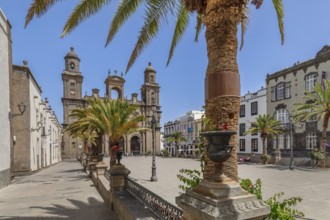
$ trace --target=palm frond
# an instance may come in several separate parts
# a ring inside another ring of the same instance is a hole
[[[48,9],[58,2],[63,1],[61,0],[34,0],[30,7],[26,16],[25,25],[24,25],[26,29],[27,26],[33,18],[38,17],[40,17],[48,11]]]
[[[196,19],[196,25],[195,29],[196,29],[195,37],[194,41],[197,42],[198,42],[199,36],[200,33],[203,26],[203,15],[201,14],[197,14]]]
[[[176,0],[166,0],[168,1],[160,0],[148,0],[146,4],[147,9],[146,12],[145,21],[140,31],[137,42],[132,52],[126,68],[126,74],[134,63],[137,57],[141,54],[143,50],[158,33],[159,24],[161,24],[167,20],[167,16],[169,12],[173,11],[173,9],[176,5]]]
[[[186,30],[189,23],[189,13],[186,9],[182,1],[180,1],[180,4],[177,16],[177,20],[174,31],[171,45],[167,62],[166,66],[168,66],[170,62],[177,44],[182,37]]]
[[[109,4],[110,0],[92,0],[94,1],[88,0],[81,0],[81,1],[75,8],[66,23],[62,32],[61,37],[63,37],[70,32],[76,27],[83,21],[87,18],[99,11],[103,6]]]
[[[123,0],[120,4],[113,19],[111,23],[106,41],[106,46],[110,43],[115,35],[118,31],[118,30],[137,9],[143,1],[144,0]]]
[[[278,24],[281,37],[281,43],[283,46],[284,42],[284,25],[283,21],[284,15],[284,8],[283,1],[281,0],[272,0],[273,4],[275,8],[276,14],[277,12]]]
[[[244,44],[244,39],[247,27],[248,19],[248,8],[246,5],[242,7],[246,7],[243,10],[242,16],[240,24],[241,28],[241,37],[240,50],[243,48]]]

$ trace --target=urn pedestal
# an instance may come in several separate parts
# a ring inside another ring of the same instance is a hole
[[[262,219],[270,213],[269,207],[262,201],[257,199],[255,195],[250,194],[241,188],[239,183],[228,178],[222,171],[223,162],[227,160],[231,155],[233,146],[229,145],[230,138],[237,132],[225,130],[226,131],[212,131],[200,133],[207,139],[207,155],[216,165],[213,176],[209,180],[203,179],[200,184],[200,185],[192,190],[188,190],[183,194],[176,198],[176,202],[183,211],[183,219],[188,220],[206,220],[210,219],[225,220],[254,219]]]

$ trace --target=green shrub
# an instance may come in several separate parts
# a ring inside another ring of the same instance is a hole
[[[201,176],[201,172],[197,170],[184,169],[180,169],[182,170],[179,170],[179,174],[177,174],[177,176],[179,179],[183,184],[184,185],[179,185],[179,188],[185,192],[187,189],[191,189],[199,185],[200,181],[202,180]]]
[[[257,179],[255,184],[254,185],[250,179],[242,179],[240,183],[241,187],[250,193],[256,195],[258,199],[260,199],[262,200],[261,184],[261,180],[259,179]]]
[[[297,219],[295,217],[299,216],[304,217],[304,213],[295,209],[291,208],[292,207],[296,205],[297,205],[297,203],[302,201],[302,198],[298,197],[293,197],[288,199],[284,199],[282,202],[278,201],[284,194],[282,191],[281,193],[277,193],[273,196],[264,202],[270,206],[271,213],[267,218],[267,219],[278,220],[278,219],[282,220],[293,220]]]
[[[318,166],[320,162],[321,161],[325,159],[325,157],[323,153],[318,149],[313,149],[310,153],[310,157],[312,161],[313,165],[314,166]]]
[[[297,203],[302,201],[302,198],[298,197],[294,197],[287,199],[282,200],[284,201],[278,201],[284,194],[282,191],[281,193],[277,193],[273,196],[266,200],[265,203],[270,206],[270,210],[271,212],[267,219],[272,220],[293,220],[297,219],[294,217],[299,216],[303,217],[304,213],[295,209],[291,208],[296,205],[297,205]],[[257,179],[255,184],[254,185],[250,179],[242,179],[240,183],[241,187],[251,193],[257,196],[258,199],[262,199],[261,184],[261,180]]]
[[[261,160],[263,164],[268,164],[268,160],[269,161],[271,157],[268,155],[264,154],[260,156],[260,160]]]
[[[163,149],[165,150],[162,150],[162,153],[164,157],[168,157],[169,155],[169,153],[167,149]]]

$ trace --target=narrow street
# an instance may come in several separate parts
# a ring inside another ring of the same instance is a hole
[[[81,165],[75,160],[70,161],[64,161],[49,168],[47,168],[33,175],[16,178],[12,184],[0,190],[0,219],[25,219],[29,220],[36,219],[75,219],[83,220],[87,219],[100,220],[117,220],[116,214],[111,212],[97,191],[92,182],[83,171]]]

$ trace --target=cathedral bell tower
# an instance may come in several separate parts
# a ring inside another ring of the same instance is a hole
[[[156,72],[154,68],[152,66],[150,62],[149,63],[144,72],[144,84],[142,85],[141,92],[143,102],[148,106],[154,105],[159,106],[159,91],[160,87],[158,83],[156,81]]]
[[[160,91],[160,87],[156,80],[156,71],[152,66],[150,61],[144,72],[144,83],[141,88],[141,94],[142,100],[144,107],[144,112],[147,119],[145,126],[146,127],[152,128],[153,124],[153,117],[155,120],[155,133],[154,136],[150,130],[145,132],[144,140],[146,141],[145,146],[152,146],[152,140],[154,140],[156,152],[157,154],[160,153],[160,121],[161,115],[159,95]],[[150,150],[148,148],[146,152]]]
[[[65,67],[62,74],[63,88],[63,95],[62,99],[63,109],[63,127],[65,128],[69,123],[73,122],[73,119],[69,117],[70,114],[73,109],[82,108],[84,104],[84,100],[82,97],[82,89],[83,77],[80,71],[80,59],[75,52],[72,46],[69,51],[64,58],[65,62],[64,67]],[[79,152],[79,147],[82,142],[69,136],[69,134],[65,132],[63,135],[63,141],[62,139],[63,144],[64,152],[63,158],[74,158]]]
[[[65,60],[65,68],[63,74],[62,72],[62,77],[64,89],[63,94],[63,98],[77,99],[81,99],[82,97],[82,88],[83,76],[81,75],[80,68],[80,59],[76,53],[75,54],[74,49],[72,46],[69,51],[64,58]]]

